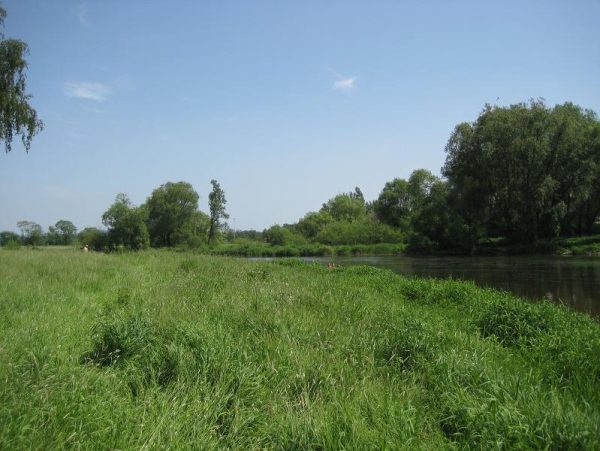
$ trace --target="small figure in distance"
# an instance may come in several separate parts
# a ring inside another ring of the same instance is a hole
[[[89,247],[88,244],[85,244],[83,248],[84,253],[87,253],[89,251]]]
[[[329,262],[327,267],[329,268],[327,269],[332,269],[336,268],[336,266],[333,262]]]

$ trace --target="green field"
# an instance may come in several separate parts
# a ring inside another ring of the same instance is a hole
[[[369,267],[326,268],[291,260],[265,262],[158,251],[110,255],[69,250],[33,250],[0,251],[0,449],[119,448],[283,449],[600,449],[600,324],[588,317],[547,303],[529,304],[504,293],[476,288],[473,284],[451,281],[412,280]]]

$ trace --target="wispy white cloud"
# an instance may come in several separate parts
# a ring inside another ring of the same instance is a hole
[[[109,87],[101,83],[80,82],[76,83],[70,82],[64,84],[64,92],[67,96],[81,99],[92,100],[98,102],[103,102],[111,92]]]
[[[355,83],[357,79],[357,77],[350,77],[348,78],[342,78],[335,81],[334,81],[333,85],[333,89],[343,91],[350,91],[354,89],[355,87]]]
[[[344,91],[347,92],[351,91],[356,87],[356,83],[357,77],[346,77],[341,74],[331,67],[326,67],[326,70],[335,76],[336,80],[333,82],[332,89],[340,91]]]

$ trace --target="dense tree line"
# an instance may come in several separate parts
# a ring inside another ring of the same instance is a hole
[[[108,231],[88,227],[79,233],[79,240],[95,249],[137,249],[179,246],[198,247],[225,239],[238,242],[261,241],[277,246],[334,245],[355,245],[405,242],[410,252],[454,251],[471,252],[492,239],[503,239],[510,244],[531,243],[563,236],[592,234],[600,228],[600,123],[595,113],[569,103],[549,108],[540,100],[505,107],[486,106],[474,122],[457,124],[446,146],[446,158],[441,178],[424,169],[415,170],[408,179],[396,178],[386,183],[377,199],[368,203],[358,187],[353,191],[339,194],[322,204],[320,210],[310,212],[293,224],[275,225],[263,231],[230,231],[226,225],[225,195],[217,181],[211,180],[212,190],[208,197],[210,215],[198,210],[198,195],[188,182],[167,183],[154,190],[143,205],[134,206],[125,194],[120,194],[101,218]],[[24,244],[70,244],[77,230],[70,221],[60,221],[45,234],[37,224],[22,220],[18,225],[21,236],[2,231],[0,242],[18,241]]]
[[[446,145],[447,158],[442,173],[445,179],[441,179],[424,170],[414,171],[408,181],[397,179],[386,184],[374,207],[379,219],[383,222],[407,231],[409,235],[409,243],[415,250],[450,249],[471,250],[485,239],[504,238],[510,243],[531,243],[541,239],[547,240],[562,236],[593,234],[600,212],[600,123],[595,113],[569,103],[549,108],[541,100],[507,107],[486,106],[475,122],[458,124]]]
[[[349,244],[347,245],[362,244],[395,243],[403,241],[404,237],[403,232],[380,221],[373,210],[373,205],[366,202],[360,188],[356,187],[354,191],[337,195],[323,204],[319,211],[308,213],[295,224],[276,225],[262,232],[263,238],[269,243],[275,245],[293,245],[297,246],[312,243],[334,245]]]
[[[22,234],[6,231],[0,233],[0,247],[10,243],[29,245],[68,245],[76,242],[80,245],[87,245],[94,250],[141,250],[150,247],[171,247],[176,246],[199,247],[208,243],[215,243],[222,239],[228,225],[224,221],[228,216],[225,210],[226,199],[223,191],[217,181],[211,180],[213,189],[209,195],[210,216],[198,209],[199,196],[188,182],[167,182],[153,191],[144,204],[137,206],[132,203],[127,195],[123,193],[117,195],[114,202],[102,215],[102,222],[106,229],[102,230],[95,227],[88,227],[77,233],[77,229],[70,221],[60,220],[45,233],[39,224],[29,221],[19,221],[17,225]]]
[[[446,162],[442,169],[443,179],[424,169],[415,170],[407,180],[398,178],[386,183],[377,199],[367,204],[359,189],[332,198],[317,212],[310,212],[295,224],[272,227],[264,232],[264,239],[274,244],[295,244],[304,241],[332,244],[345,244],[391,242],[404,238],[408,243],[408,250],[413,252],[443,250],[471,252],[489,238],[502,238],[513,244],[528,243],[564,236],[591,234],[597,228],[600,211],[600,123],[595,113],[569,103],[549,108],[540,100],[504,107],[486,106],[474,123],[457,124],[446,146]]]
[[[221,220],[228,217],[225,208],[226,201],[224,193],[217,181],[211,180],[213,189],[209,195],[210,216],[198,209],[199,195],[188,182],[167,182],[153,191],[144,204],[137,206],[133,205],[124,194],[118,194],[115,202],[103,215],[102,220],[108,230],[105,239],[101,240],[98,231],[93,229],[86,229],[87,236],[96,243],[93,248],[101,247],[112,249],[126,249],[137,250],[152,247],[169,247],[178,246],[197,247],[218,241],[226,224]]]
[[[14,245],[28,245],[35,246],[47,244],[50,245],[69,245],[75,242],[77,235],[77,229],[71,221],[65,220],[59,220],[54,226],[50,226],[46,234],[40,225],[31,221],[23,220],[16,223],[21,234],[10,231],[4,231],[0,232],[0,246],[4,246],[10,243]]]
[[[549,108],[540,101],[533,101],[529,104],[519,104],[504,108],[487,106],[474,123],[458,124],[446,146],[447,158],[442,172],[448,179],[451,203],[476,235],[506,237],[514,241],[533,241],[540,238],[552,238],[560,235],[589,234],[600,212],[600,124],[595,113],[569,103]]]

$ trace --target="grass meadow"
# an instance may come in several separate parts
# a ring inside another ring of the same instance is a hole
[[[162,251],[120,254],[84,253],[68,249],[0,250],[0,449],[54,449],[58,448],[147,449],[184,448],[213,449],[600,449],[600,324],[588,317],[548,303],[530,304],[502,292],[480,289],[469,283],[403,278],[385,270],[357,266],[332,269],[293,260],[266,262]]]

